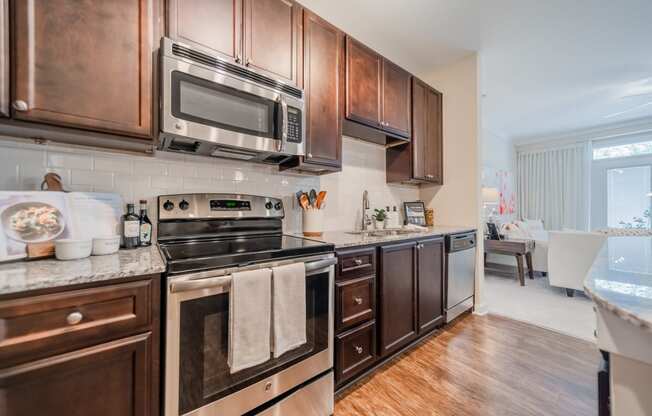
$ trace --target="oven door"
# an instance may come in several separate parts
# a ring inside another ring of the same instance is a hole
[[[262,153],[280,153],[290,155],[303,155],[303,140],[295,141],[288,139],[290,113],[302,112],[304,102],[275,90],[236,76],[230,73],[193,64],[186,60],[163,56],[162,61],[162,130],[165,134],[201,140],[230,148],[242,149]]]
[[[227,275],[188,280],[181,277],[172,279],[168,285],[165,386],[165,416],[194,415],[240,415],[257,407],[332,368],[333,306],[333,296],[332,292],[335,258],[331,256],[305,259],[306,273],[307,343],[275,359],[271,359],[263,364],[231,374],[228,365],[229,287]],[[253,267],[267,267],[302,260],[295,260],[262,265]]]

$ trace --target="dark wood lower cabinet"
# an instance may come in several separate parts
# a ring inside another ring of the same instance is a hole
[[[372,320],[351,330],[336,336],[335,344],[336,356],[336,383],[340,383],[355,376],[375,362],[377,357],[376,350],[376,330],[375,321]]]
[[[9,69],[9,10],[8,8],[9,0],[0,0],[0,116],[9,117],[9,84],[10,80]]]
[[[444,287],[444,238],[438,238],[423,240],[418,243],[418,313],[419,333],[425,333],[437,327],[444,322],[444,305],[443,301]]]
[[[150,389],[153,388],[150,364],[151,334],[150,332],[17,366],[0,370],[0,414],[14,416],[54,415],[133,416],[151,415]]]
[[[80,289],[59,291],[35,296],[0,300],[0,401],[0,415],[15,416],[53,415],[60,416],[159,416],[159,341],[160,277],[152,274],[130,282]]]
[[[403,347],[416,338],[418,329],[416,309],[417,305],[416,242],[407,242],[382,246],[379,249],[380,270],[379,275],[379,316],[380,320],[379,333],[379,353],[381,357],[387,356]]]
[[[338,260],[335,297],[335,361],[336,389],[340,391],[371,372],[400,352],[407,349],[444,324],[444,275],[444,236],[432,236],[416,240],[402,241],[385,244],[346,249],[337,252]]]

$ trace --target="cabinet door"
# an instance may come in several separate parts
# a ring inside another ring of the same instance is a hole
[[[427,108],[426,112],[427,122],[427,131],[425,145],[425,176],[427,180],[439,184],[443,184],[443,121],[442,94],[431,89],[427,95]]]
[[[382,71],[382,126],[384,130],[391,132],[404,137],[409,137],[410,129],[410,93],[411,75],[401,68],[383,58]]]
[[[9,116],[9,43],[9,35],[8,4],[9,0],[0,0],[0,116]]]
[[[170,37],[204,51],[235,62],[240,62],[242,55],[242,44],[241,40],[242,26],[242,0],[169,0],[168,18]]]
[[[416,243],[410,242],[383,246],[380,247],[379,302],[380,320],[380,356],[386,356],[396,351],[407,344],[417,336],[417,319],[416,315],[417,297],[416,262]]]
[[[426,147],[427,135],[427,125],[426,120],[428,88],[423,82],[419,81],[415,78],[413,82],[412,95],[412,135],[411,140],[413,176],[416,179],[425,180]]]
[[[11,3],[14,18],[13,25],[14,58],[12,64],[14,78],[13,91],[14,117],[19,119],[131,135],[151,137],[152,123],[152,0],[88,0],[81,2],[65,0],[16,0]]]
[[[152,372],[149,367],[151,343],[150,332],[128,338],[21,365],[0,370],[0,414],[16,416],[50,415],[145,416],[153,414],[150,399],[150,392],[153,387]]]
[[[422,333],[433,329],[443,322],[444,305],[443,300],[444,250],[444,242],[443,238],[437,238],[420,241],[418,244],[418,312],[419,332]]]
[[[244,25],[245,53],[244,64],[274,79],[278,79],[289,84],[300,85],[298,81],[298,66],[300,50],[300,37],[302,8],[299,4],[286,0],[245,0]]]
[[[346,118],[375,127],[381,127],[381,107],[380,103],[381,95],[381,72],[382,58],[373,51],[347,36],[346,41]]]
[[[311,12],[305,11],[303,28],[304,36],[304,86],[306,97],[307,110],[306,123],[306,161],[316,163],[337,166],[341,166],[342,124],[341,126],[342,98],[341,89],[342,85],[343,51],[343,34],[339,30]]]

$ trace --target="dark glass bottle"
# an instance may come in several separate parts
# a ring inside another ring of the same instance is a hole
[[[135,214],[134,204],[127,204],[127,213],[124,215],[122,217],[123,248],[128,249],[133,249],[139,247],[139,237],[140,221],[139,216]]]
[[[147,200],[140,200],[140,229],[139,227],[140,246],[150,246],[152,237],[152,224],[147,214]]]

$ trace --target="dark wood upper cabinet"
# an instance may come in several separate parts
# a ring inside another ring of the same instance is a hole
[[[410,105],[411,75],[401,68],[355,40],[347,36],[346,41],[346,118],[392,135],[406,138],[410,137]]]
[[[217,55],[225,59],[240,63],[242,59],[242,23],[243,7],[242,0],[169,0],[168,7],[168,16],[169,36],[174,39],[198,49]]]
[[[382,358],[389,355],[409,343],[417,337],[418,330],[417,313],[417,295],[416,242],[408,242],[382,246],[379,248],[380,260],[379,287],[379,298],[380,326],[379,353]]]
[[[381,91],[382,57],[362,44],[347,36],[346,41],[346,118],[374,127],[381,127]]]
[[[81,2],[62,0],[14,0],[11,4],[13,19],[12,92],[13,100],[13,116],[18,119],[120,134],[150,138],[152,134],[153,26],[153,0],[88,0]]]
[[[411,109],[411,140],[409,144],[387,148],[386,168],[387,182],[422,183],[443,184],[443,95],[422,81],[412,77]]]
[[[287,0],[244,0],[244,64],[272,78],[281,80],[294,85],[301,85],[300,79],[300,55],[302,7],[298,4]]]
[[[419,332],[422,333],[433,329],[443,322],[444,318],[443,289],[444,263],[444,238],[433,238],[435,239],[421,240],[418,244],[418,312]]]
[[[426,180],[436,184],[443,184],[443,102],[441,93],[432,89],[429,89],[426,102],[426,130],[424,159],[425,173]]]
[[[307,111],[306,120],[306,161],[314,163],[341,167],[342,128],[341,119],[343,99],[341,92],[343,85],[343,67],[344,35],[338,29],[309,11],[305,11],[303,28],[304,36],[304,87]]]
[[[0,116],[9,116],[9,42],[9,33],[8,4],[9,0],[0,0]]]
[[[150,398],[151,390],[154,386],[150,369],[151,333],[146,333],[14,367],[0,369],[0,394],[3,398],[0,407],[0,414],[16,416],[54,415],[137,416],[153,415]]]
[[[382,117],[383,129],[404,137],[409,137],[410,133],[410,125],[411,75],[401,68],[387,60],[383,58],[382,73]]]

